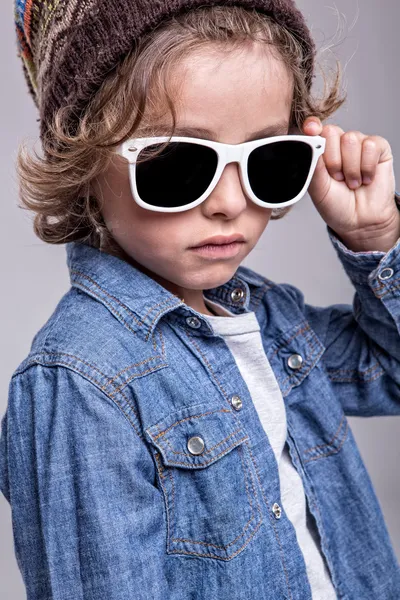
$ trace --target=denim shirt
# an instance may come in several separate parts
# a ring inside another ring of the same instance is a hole
[[[15,553],[30,600],[249,600],[312,600],[305,564],[294,529],[282,508],[277,463],[242,376],[224,339],[215,333],[206,316],[192,309],[158,283],[123,260],[80,242],[66,244],[71,286],[33,340],[30,352],[12,375],[0,439],[0,488],[11,506]],[[278,284],[242,265],[228,282],[203,294],[236,314],[253,310],[259,322],[264,349],[281,389],[286,409],[290,456],[301,478],[338,599],[356,600],[399,600],[400,572],[381,509],[346,416],[400,415],[400,241],[387,252],[350,252],[328,226],[328,234],[355,289],[353,305],[337,304],[322,308],[306,304],[302,293],[291,284]]]

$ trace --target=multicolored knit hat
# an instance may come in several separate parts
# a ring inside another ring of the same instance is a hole
[[[131,49],[136,39],[170,17],[194,8],[217,5],[230,6],[235,5],[257,10],[270,16],[287,28],[300,40],[304,49],[304,67],[310,69],[309,88],[311,87],[314,70],[315,46],[302,13],[297,9],[293,0],[223,0],[41,0],[15,0],[15,16],[19,55],[22,59],[24,72],[30,92],[40,113],[40,131],[42,140],[51,121],[58,109],[67,105],[73,108],[77,119],[106,76]]]

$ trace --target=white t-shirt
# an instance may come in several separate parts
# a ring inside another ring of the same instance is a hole
[[[319,534],[307,509],[305,492],[301,478],[291,460],[286,441],[287,435],[287,427],[285,406],[279,386],[263,348],[259,324],[253,311],[236,315],[203,296],[207,308],[220,316],[206,316],[217,334],[222,335],[234,357],[242,376],[246,383],[263,427],[276,457],[279,473],[282,506],[295,529],[298,543],[304,557],[313,600],[338,600],[325,561],[320,549]]]

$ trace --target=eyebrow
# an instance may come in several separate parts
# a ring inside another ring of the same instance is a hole
[[[245,141],[253,141],[259,139],[280,135],[287,135],[290,124],[286,121],[273,124],[250,134],[246,137]],[[188,127],[178,127],[174,130],[173,135],[176,136],[202,138],[214,141],[218,141],[214,133],[206,128]],[[171,132],[171,127],[163,124],[150,126],[139,128],[140,137],[155,136],[169,136]]]

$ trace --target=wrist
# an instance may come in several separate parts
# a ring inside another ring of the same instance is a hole
[[[398,210],[394,214],[394,218],[391,224],[383,229],[375,226],[372,228],[363,232],[359,232],[355,235],[349,235],[343,234],[338,236],[344,245],[350,250],[354,252],[371,252],[375,251],[387,253],[398,241],[400,237],[400,193],[395,192],[395,200]]]
[[[367,252],[380,252],[387,253],[396,244],[399,239],[400,235],[399,234],[390,238],[380,239],[372,240],[374,239],[369,239],[363,242],[357,241],[359,242],[349,241],[344,238],[340,238],[346,248],[356,253]]]
[[[399,223],[396,229],[389,231],[384,234],[380,234],[376,230],[371,232],[360,235],[356,237],[342,235],[340,238],[343,244],[350,250],[354,252],[374,252],[374,251],[387,253],[398,241],[400,237],[400,214],[399,217]]]

